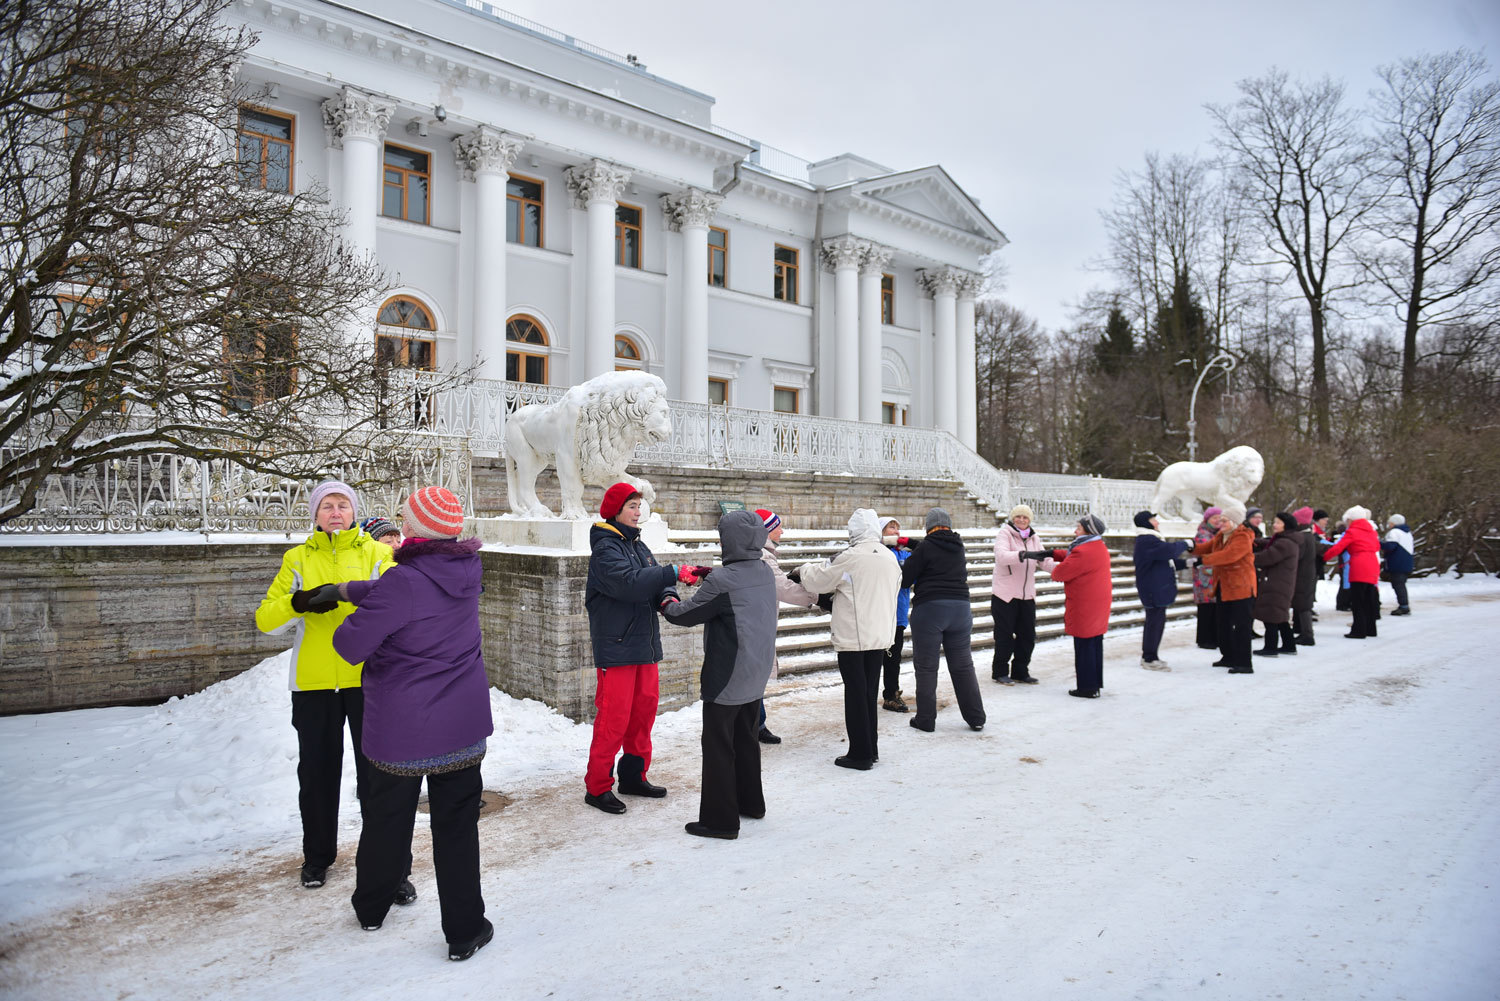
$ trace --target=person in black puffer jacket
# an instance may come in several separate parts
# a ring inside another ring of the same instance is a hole
[[[695,584],[693,568],[657,564],[648,547],[640,540],[641,496],[629,482],[612,485],[605,493],[599,512],[605,520],[595,523],[590,534],[591,551],[585,602],[588,613],[597,677],[594,729],[586,775],[586,803],[608,813],[624,813],[627,807],[613,793],[615,755],[624,749],[619,763],[620,793],[661,798],[667,791],[646,781],[651,759],[651,734],[659,697],[658,664],[663,656],[656,610],[666,602],[679,600],[673,586],[679,579]]]
[[[937,674],[940,647],[947,660],[950,676],[962,716],[973,730],[982,730],[987,718],[974,670],[971,651],[972,612],[965,547],[962,539],[952,528],[950,516],[941,508],[931,508],[925,520],[926,536],[902,566],[901,586],[912,588],[910,612],[917,708],[909,725],[929,733],[935,729]]]

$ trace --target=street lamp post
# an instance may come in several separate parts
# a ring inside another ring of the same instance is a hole
[[[1203,367],[1195,383],[1190,401],[1190,411],[1187,423],[1189,460],[1196,461],[1197,446],[1196,435],[1196,397],[1207,374],[1216,367],[1221,367],[1227,373],[1233,370],[1237,363],[1237,357],[1224,350],[1219,350]]]

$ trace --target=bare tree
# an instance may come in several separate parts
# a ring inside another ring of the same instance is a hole
[[[1274,70],[1264,77],[1239,82],[1240,99],[1232,105],[1207,105],[1218,131],[1216,139],[1241,205],[1260,230],[1272,264],[1282,266],[1295,281],[1308,310],[1312,345],[1312,385],[1314,422],[1319,439],[1326,442],[1330,435],[1329,385],[1327,366],[1327,323],[1336,294],[1358,283],[1355,274],[1346,271],[1348,251],[1374,201],[1367,148],[1361,143],[1357,117],[1343,106],[1344,86],[1327,78],[1311,84],[1292,84],[1285,73]]]
[[[976,308],[979,410],[979,453],[998,467],[1014,468],[1040,455],[1037,433],[1042,413],[1042,398],[1035,386],[1044,360],[1045,338],[1036,320],[1019,309],[998,299],[980,300]]]
[[[24,0],[0,6],[0,267],[4,271],[0,318],[0,523],[31,509],[46,477],[152,453],[232,459],[250,468],[301,478],[338,464],[366,435],[381,410],[372,387],[373,343],[348,343],[346,332],[383,283],[371,262],[353,256],[337,241],[338,222],[319,193],[266,190],[264,164],[236,156],[238,102],[231,88],[235,66],[255,39],[246,31],[225,26],[218,16],[231,0]]]
[[[1401,60],[1376,71],[1385,86],[1372,92],[1372,116],[1377,126],[1373,154],[1377,172],[1387,183],[1387,194],[1370,218],[1374,242],[1364,260],[1374,283],[1392,297],[1388,300],[1402,326],[1401,389],[1403,399],[1412,396],[1418,372],[1418,334],[1425,324],[1462,325],[1500,309],[1500,110],[1500,82],[1490,78],[1487,61],[1475,52],[1461,50]]]

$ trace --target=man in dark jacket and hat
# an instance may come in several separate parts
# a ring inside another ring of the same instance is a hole
[[[705,624],[701,692],[703,703],[703,771],[699,821],[686,824],[685,831],[696,836],[736,839],[741,815],[757,819],[765,815],[758,734],[760,706],[774,661],[778,605],[775,574],[761,556],[768,534],[763,520],[751,511],[728,511],[718,523],[722,566],[714,569],[692,596],[681,602],[667,601],[661,612],[670,623],[683,626]]]

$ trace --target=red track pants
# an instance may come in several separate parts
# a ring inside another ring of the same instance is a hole
[[[588,793],[596,796],[614,788],[613,768],[616,756],[620,751],[643,758],[642,778],[651,765],[651,731],[655,719],[659,696],[658,664],[652,663],[611,667],[597,670],[594,728],[585,780]]]

